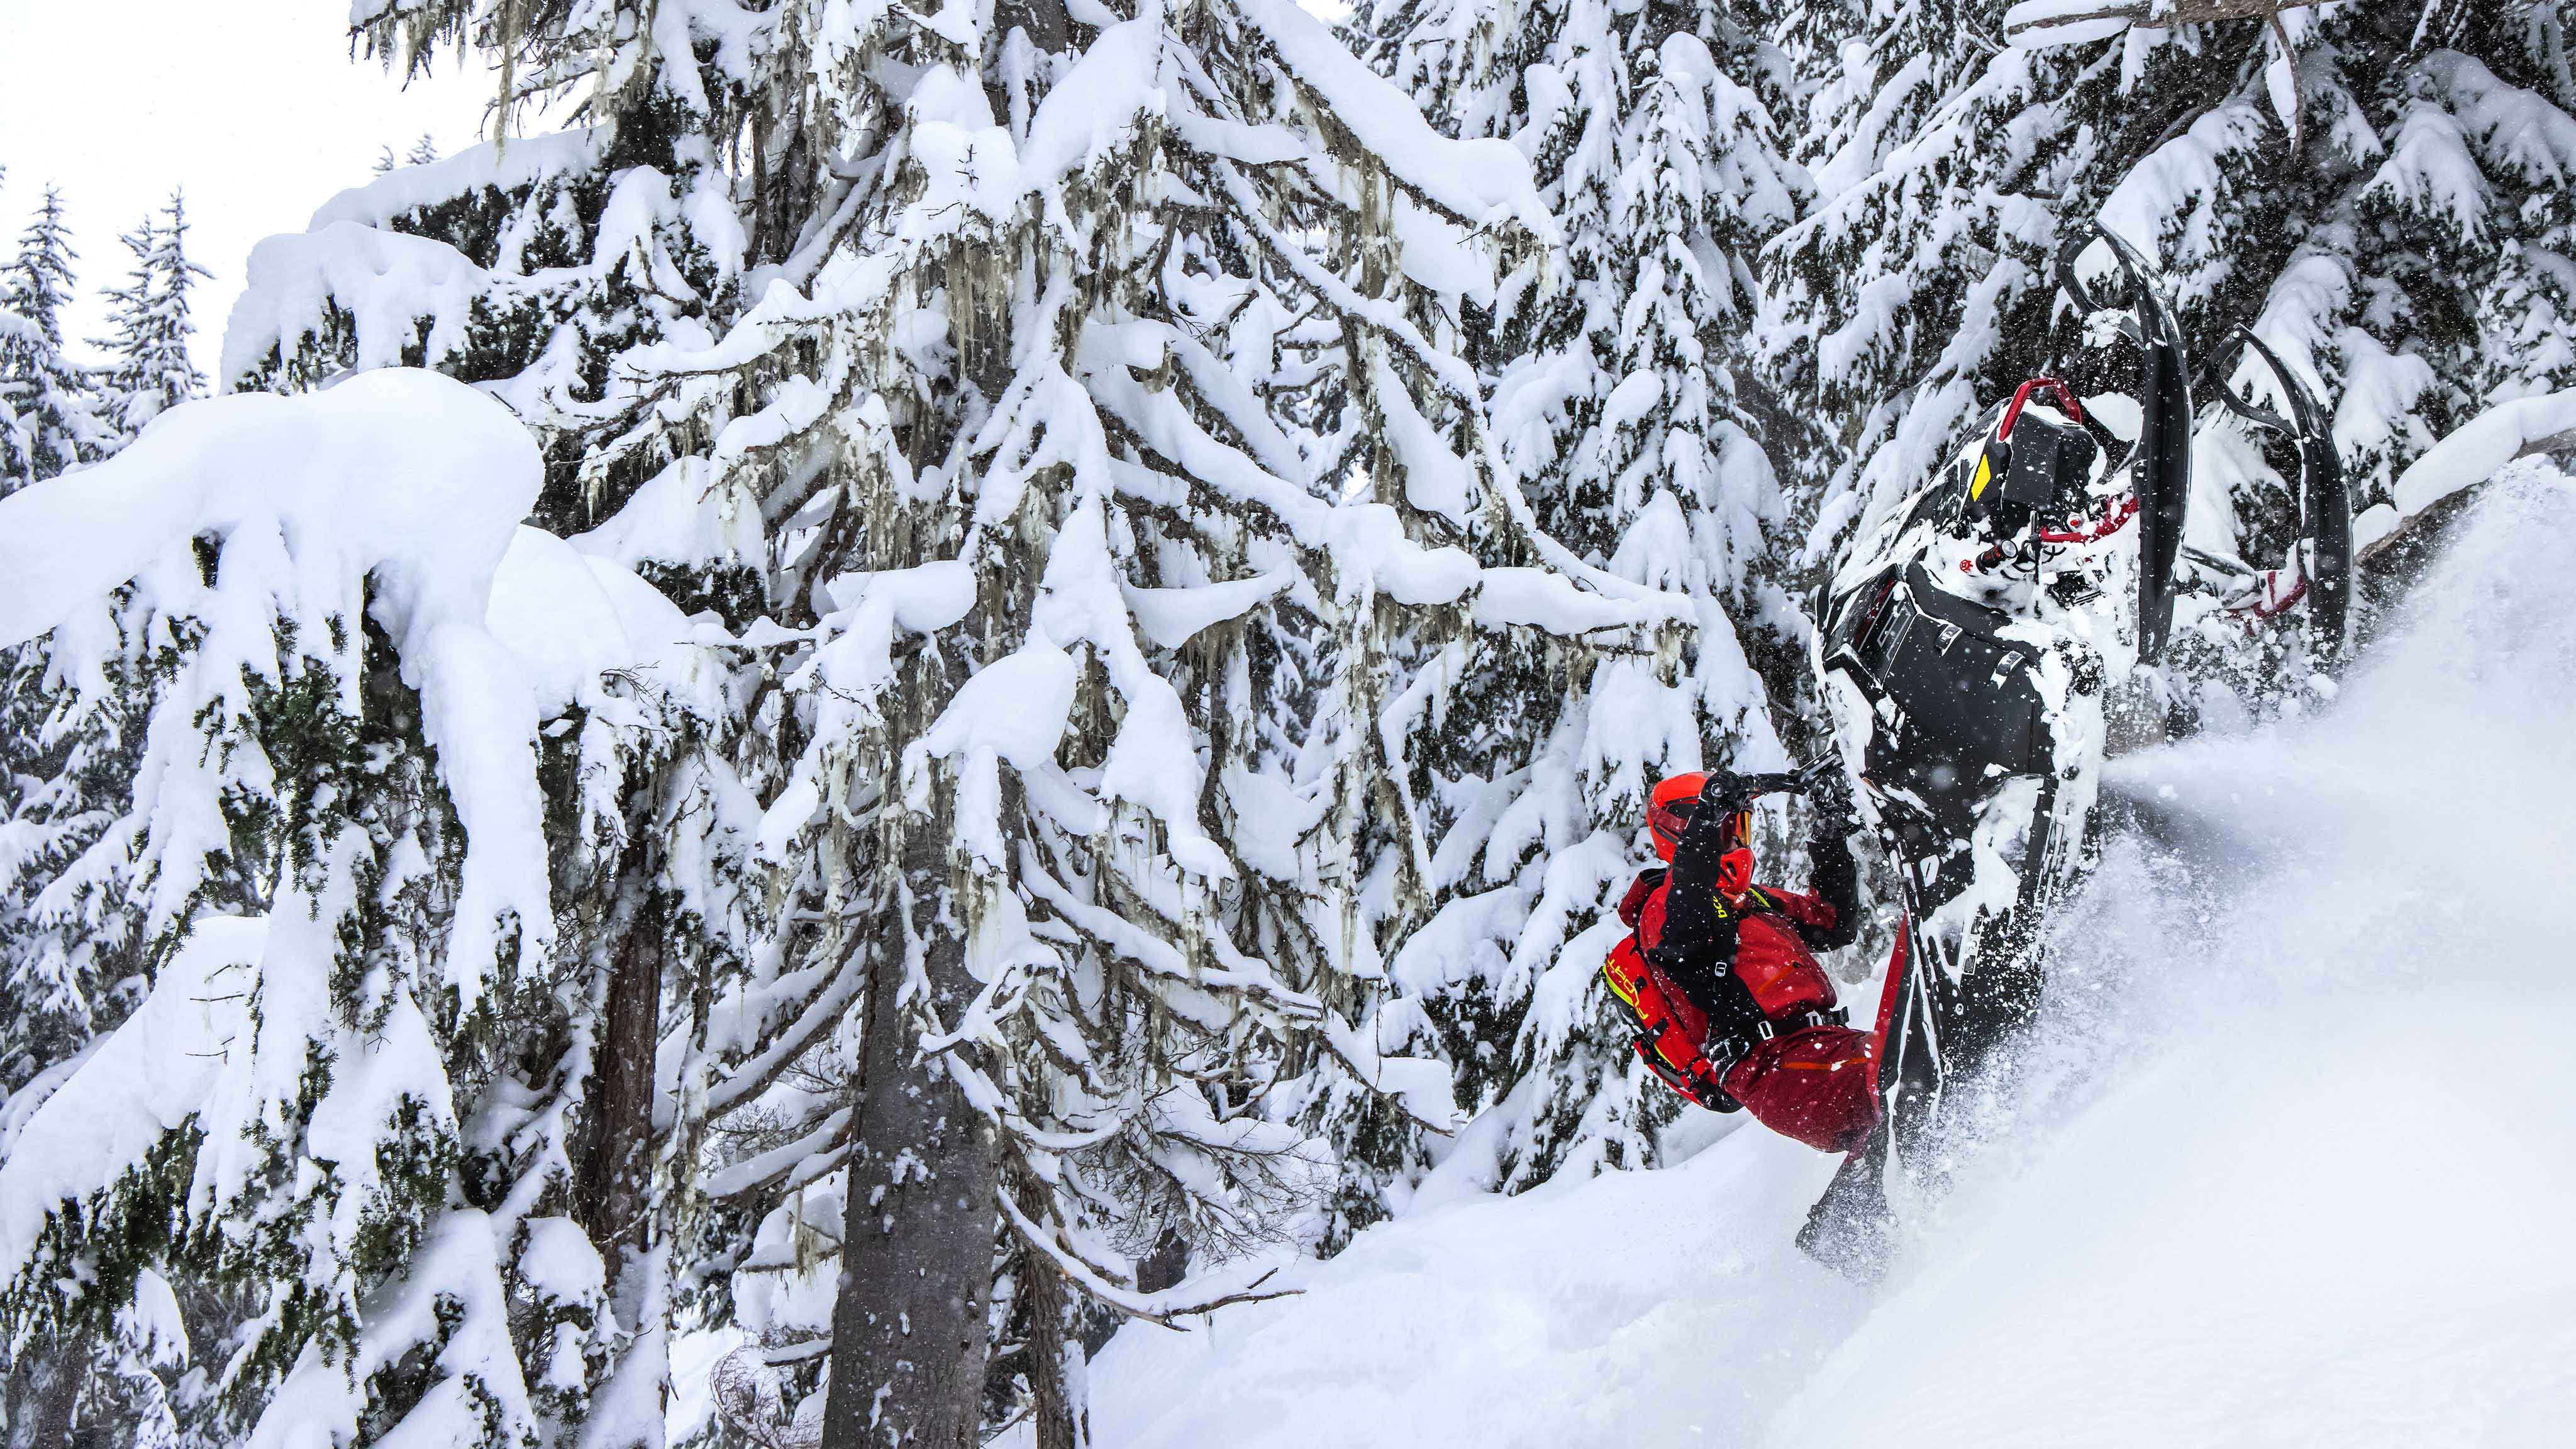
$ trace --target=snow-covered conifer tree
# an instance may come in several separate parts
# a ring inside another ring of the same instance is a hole
[[[79,1344],[144,1376],[168,1425],[208,1441],[351,1443],[389,1435],[485,1446],[530,1443],[584,1339],[555,1337],[530,1372],[511,1348],[527,1304],[597,1311],[598,1286],[511,1169],[521,1144],[544,1139],[500,1028],[515,997],[556,989],[539,967],[552,934],[527,672],[580,588],[604,587],[579,561],[512,559],[514,532],[540,481],[536,452],[507,414],[455,383],[413,372],[357,381],[316,400],[234,399],[178,409],[112,460],[1,499],[11,590],[0,641],[46,637],[59,670],[108,669],[143,647],[162,677],[119,815],[63,877],[114,875],[136,901],[151,989],[111,1034],[12,1103],[0,1183],[0,1316],[13,1347]],[[531,619],[494,596],[495,573],[537,593]]]
[[[0,651],[0,752],[11,764],[0,786],[0,988],[10,1005],[0,1016],[0,1102],[74,1055],[121,1016],[135,985],[132,919],[98,899],[99,882],[78,880],[71,871],[109,822],[132,774],[134,729],[149,670],[139,655],[122,652],[104,664],[92,651],[117,632],[113,607],[85,617],[91,632],[73,631],[61,653],[33,641]],[[63,354],[59,314],[71,297],[73,253],[59,193],[49,188],[0,284],[0,458],[0,496],[104,456],[113,438],[91,411],[90,374]]]
[[[98,456],[106,443],[105,430],[96,417],[89,374],[65,354],[60,313],[73,297],[75,259],[60,193],[49,186],[36,213],[19,237],[17,250],[0,281],[0,495]]]
[[[0,827],[0,972],[13,1007],[0,1021],[0,1091],[15,1092],[72,1057],[126,1012],[145,984],[142,921],[131,862],[101,836],[120,812],[137,764],[141,731],[169,671],[174,640],[146,606],[125,594],[85,609],[54,638],[13,646],[0,673],[0,737],[12,762]],[[130,438],[121,420],[137,393],[122,390],[148,371],[163,373],[166,387],[148,395],[152,408],[192,384],[186,356],[186,289],[195,273],[184,257],[184,215],[174,197],[166,241],[157,229],[138,255],[131,316],[120,318],[120,339],[136,343],[119,367],[150,353],[164,362],[102,377],[68,360],[61,348],[60,313],[72,292],[72,254],[59,194],[49,189],[0,290],[0,395],[19,409],[7,437],[0,437],[0,494],[101,458]]]
[[[1334,1141],[1375,1125],[1374,1154],[1349,1154],[1338,1221],[1366,1217],[1419,1138],[1385,1103],[1444,1120],[1448,1085],[1438,1065],[1389,1059],[1372,1012],[1382,934],[1412,910],[1429,852],[1408,741],[1426,725],[1419,674],[1486,629],[1638,636],[1676,608],[1544,539],[1486,440],[1477,377],[1451,353],[1460,299],[1490,294],[1492,261],[1546,226],[1509,151],[1445,146],[1300,11],[1267,0],[1139,15],[1037,8],[958,26],[897,12],[792,11],[751,23],[668,5],[650,27],[615,9],[490,21],[459,5],[374,15],[375,42],[396,51],[461,29],[507,55],[522,90],[584,96],[587,128],[399,169],[261,248],[227,348],[226,377],[285,389],[408,358],[484,383],[547,439],[543,523],[741,625],[747,728],[719,743],[740,786],[697,816],[765,805],[742,861],[779,933],[739,968],[666,982],[659,1016],[708,1075],[645,1095],[672,1185],[652,1209],[666,1227],[689,1192],[714,1207],[694,1292],[746,1315],[809,1387],[829,1333],[837,1436],[871,1403],[937,1437],[974,1413],[997,1244],[1010,1322],[1065,1324],[1075,1297],[1161,1315],[1235,1291],[1222,1276],[1154,1294],[1131,1264],[1224,1254],[1287,1229]],[[1071,1423],[1064,1342],[1011,1366],[1046,1423]],[[1363,456],[1375,497],[1338,500],[1342,469]],[[1474,532],[1484,556],[1425,544]]]
[[[1791,221],[1806,183],[1765,100],[1785,66],[1759,35],[1770,18],[1736,7],[1650,4],[1635,8],[1562,0],[1538,6],[1389,4],[1356,21],[1376,62],[1467,135],[1508,138],[1528,155],[1566,242],[1562,253],[1521,273],[1501,294],[1479,358],[1494,376],[1500,446],[1546,528],[1623,578],[1696,597],[1698,624],[1680,660],[1594,656],[1541,643],[1478,678],[1453,713],[1435,770],[1443,776],[1442,913],[1397,956],[1397,980],[1424,1001],[1476,1107],[1501,1111],[1494,1180],[1527,1187],[1572,1161],[1587,1167],[1647,1164],[1673,1103],[1638,1067],[1597,969],[1618,924],[1610,913],[1628,879],[1646,793],[1660,776],[1715,763],[1774,765],[1780,751],[1757,658],[1784,658],[1789,640],[1768,530],[1786,511],[1737,370],[1758,305],[1753,268],[1761,245]]]
[[[130,1008],[138,989],[129,919],[67,879],[67,870],[102,833],[131,777],[138,696],[126,671],[90,669],[77,659],[60,671],[45,644],[29,643],[0,651],[0,757],[10,764],[0,783],[0,1001],[0,1159],[48,1083]],[[59,193],[49,187],[0,283],[0,497],[103,455],[111,436],[92,411],[92,377],[64,354],[59,314],[72,297],[74,255]],[[0,1382],[12,1446],[61,1435],[84,1406],[123,1413],[141,1429],[158,1422],[134,1391],[159,1380],[131,1372],[131,1344],[88,1341],[0,1349]]]
[[[210,274],[186,257],[187,224],[183,196],[175,191],[164,209],[121,238],[134,260],[126,285],[107,290],[111,335],[94,343],[109,359],[101,371],[102,411],[122,438],[131,438],[162,411],[205,390],[206,378],[190,356],[189,339],[194,330],[189,297],[197,280]]]
[[[1474,376],[1433,341],[1443,295],[1477,289],[1478,232],[1511,220],[1516,167],[1459,168],[1406,108],[1293,8],[1258,3],[1121,19],[1039,11],[957,38],[890,16],[817,39],[823,55],[906,61],[800,72],[868,161],[840,161],[815,251],[704,359],[671,357],[675,386],[727,362],[762,405],[717,432],[717,461],[738,475],[785,483],[778,592],[820,614],[820,647],[794,681],[815,711],[809,744],[763,833],[788,847],[821,918],[851,922],[832,949],[869,1004],[859,1079],[929,1084],[802,1107],[812,1148],[829,1148],[854,1116],[853,1164],[821,1196],[840,1208],[829,1445],[871,1404],[934,1439],[956,1432],[975,1376],[912,1357],[888,1331],[979,1338],[994,1203],[1022,1317],[1069,1285],[1138,1313],[1165,1314],[1230,1288],[1221,1278],[1147,1295],[1126,1266],[1172,1238],[1210,1257],[1267,1234],[1312,1162],[1281,1116],[1322,1133],[1367,1114],[1337,1080],[1380,1094],[1403,1083],[1366,1032],[1374,922],[1398,913],[1426,854],[1405,753],[1429,694],[1414,690],[1406,608],[1555,628],[1636,626],[1659,609],[1631,586],[1612,599],[1526,569],[1494,579],[1463,551],[1423,548],[1405,518],[1458,532],[1487,512],[1522,550],[1612,587],[1541,539],[1483,449]],[[1308,350],[1347,370],[1339,433],[1300,443],[1262,390]],[[1375,494],[1334,506],[1315,489],[1362,437]],[[1021,1360],[1041,1421],[1060,1424],[1066,1364]],[[1446,1115],[1437,1069],[1412,1094],[1417,1110]],[[824,1329],[818,1303],[771,1326]],[[781,1156],[782,1179],[818,1180]]]
[[[1778,306],[1766,342],[1794,401],[1842,428],[1852,461],[1819,487],[1810,547],[1821,549],[1919,483],[2021,378],[2062,365],[2082,349],[2054,309],[2050,259],[2066,229],[2096,216],[2161,264],[2196,358],[2216,355],[2237,326],[2249,327],[2323,393],[2364,503],[2384,492],[2397,467],[2481,403],[2568,384],[2570,299],[2553,275],[2567,238],[2571,87],[2559,7],[2543,4],[2300,7],[2263,19],[2164,28],[2130,27],[2043,49],[1994,49],[2004,4],[1914,4],[1867,18],[1839,49],[1819,44],[1809,157],[1821,190],[1816,212],[1773,246],[1769,268]],[[2193,545],[2259,567],[2279,562],[2296,514],[2281,468],[2232,423],[2213,421],[2206,377]]]
[[[441,161],[423,140],[403,165],[326,203],[307,231],[261,242],[224,344],[225,385],[295,392],[393,363],[423,363],[480,386],[509,405],[538,437],[547,471],[521,545],[629,581],[633,567],[660,589],[612,602],[651,611],[646,645],[711,636],[721,654],[685,642],[686,670],[604,679],[576,668],[545,696],[543,770],[556,919],[550,993],[519,996],[503,1006],[525,1126],[483,1168],[550,1222],[547,1255],[581,1292],[553,1297],[522,1284],[520,1350],[546,1430],[614,1446],[657,1441],[675,1297],[722,1290],[720,1266],[674,1276],[680,1224],[692,1208],[709,1122],[767,1084],[795,1051],[774,1053],[771,1033],[827,1021],[846,1000],[819,1003],[815,974],[784,971],[743,816],[780,744],[761,656],[733,649],[723,626],[755,617],[763,524],[743,495],[704,496],[705,466],[662,445],[669,424],[633,386],[633,356],[673,337],[702,343],[711,311],[730,306],[744,244],[729,180],[648,59],[633,102],[568,132],[481,144]],[[737,1251],[720,1213],[697,1241],[718,1264]],[[744,1065],[742,1078],[709,1088],[706,1076],[725,1061]],[[671,602],[707,613],[697,635],[679,625]],[[766,695],[773,712],[755,730],[740,711]],[[613,620],[564,625],[619,632]]]

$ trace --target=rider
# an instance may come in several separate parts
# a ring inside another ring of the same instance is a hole
[[[1728,771],[1693,772],[1664,780],[1653,790],[1648,823],[1658,854],[1670,867],[1641,872],[1618,910],[1633,932],[1612,950],[1603,972],[1642,1027],[1634,1047],[1661,1079],[1698,1104],[1718,1111],[1748,1110],[1764,1125],[1823,1151],[1856,1149],[1879,1119],[1874,1036],[1850,1027],[1814,951],[1849,945],[1858,931],[1857,868],[1844,837],[1854,826],[1849,786],[1838,768],[1826,768],[1806,785],[1817,814],[1809,894],[1754,885],[1750,806],[1760,787]]]

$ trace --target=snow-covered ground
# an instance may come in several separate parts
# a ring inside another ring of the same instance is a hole
[[[1884,1287],[1858,1290],[1801,1259],[1788,1240],[1831,1164],[1781,1139],[1737,1131],[1673,1169],[1431,1206],[1367,1233],[1335,1262],[1302,1269],[1302,1296],[1226,1311],[1191,1333],[1131,1325],[1093,1367],[1093,1431],[1111,1449],[1660,1445],[2540,1445],[2576,1442],[2576,975],[2576,569],[2576,482],[2519,464],[2326,712],[2307,720],[2133,759],[2121,784],[2158,802],[2153,828],[2122,840],[2066,923],[2047,1022],[1958,1154],[1953,1193],[1922,1214]]]

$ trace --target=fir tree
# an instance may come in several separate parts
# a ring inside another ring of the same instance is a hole
[[[111,336],[94,344],[110,358],[101,375],[104,412],[122,439],[129,439],[167,408],[205,391],[206,380],[188,351],[194,326],[190,313],[190,294],[197,279],[211,275],[186,257],[187,224],[183,196],[176,191],[163,211],[122,238],[134,261],[125,286],[108,290]]]
[[[0,283],[0,495],[97,457],[107,442],[106,432],[95,415],[90,375],[64,354],[59,314],[73,296],[75,260],[60,193],[48,186],[37,213],[19,237],[17,251]]]
[[[1627,884],[1645,797],[1657,778],[1713,763],[1774,763],[1779,752],[1765,681],[1752,660],[1785,661],[1792,641],[1772,628],[1782,571],[1768,533],[1786,508],[1739,373],[1758,299],[1754,269],[1760,247],[1790,221],[1806,186],[1763,93],[1786,67],[1758,35],[1767,18],[1704,5],[1427,5],[1405,0],[1355,21],[1373,58],[1468,135],[1508,138],[1529,154],[1566,247],[1503,289],[1481,357],[1493,376],[1502,455],[1524,479],[1542,526],[1625,578],[1696,597],[1695,628],[1679,661],[1533,648],[1467,686],[1437,764],[1446,808],[1437,863],[1447,904],[1396,959],[1397,980],[1422,998],[1473,1106],[1504,1114],[1494,1178],[1512,1189],[1536,1184],[1571,1162],[1590,1167],[1649,1164],[1673,1103],[1637,1066],[1597,967],[1619,926],[1609,913]]]
[[[2003,3],[1910,5],[1807,52],[1816,85],[1807,151],[1822,192],[1815,214],[1773,245],[1767,264],[1776,305],[1765,344],[1791,398],[1842,426],[1851,461],[1817,483],[1809,548],[1824,550],[1917,486],[2022,378],[2080,363],[2089,353],[2057,307],[2050,263],[2062,235],[2097,216],[2162,265],[2196,359],[2214,358],[2237,326],[2249,326],[2324,394],[2363,503],[2375,502],[2406,460],[2482,404],[2568,383],[2567,291],[2535,278],[2564,244],[2571,100],[2558,7],[2543,4],[2342,6],[2284,12],[2279,33],[2260,20],[2149,29],[2044,50],[1992,50]],[[2213,378],[2200,379],[2202,485],[2190,542],[2205,553],[2262,568],[2281,561],[2297,516],[2283,464],[2208,407]],[[2088,387],[2120,386],[2123,377],[2097,370],[2077,379]],[[2226,381],[2260,386],[2259,370]]]

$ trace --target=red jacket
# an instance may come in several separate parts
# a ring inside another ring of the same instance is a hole
[[[1619,906],[1620,919],[1633,928],[1604,962],[1605,978],[1642,1027],[1636,1045],[1641,1057],[1671,1086],[1706,1107],[1735,1110],[1723,1079],[1771,1027],[1790,1026],[1792,1016],[1833,1010],[1836,993],[1813,951],[1848,944],[1857,926],[1857,867],[1839,838],[1811,844],[1818,892],[1805,894],[1755,886],[1733,905],[1707,884],[1703,864],[1685,850],[1683,876],[1707,894],[1669,930],[1671,873],[1657,868],[1640,874]]]
[[[1756,886],[1732,909],[1719,897],[1714,906],[1721,919],[1733,919],[1736,937],[1731,968],[1733,976],[1749,991],[1763,1018],[1774,1021],[1804,1009],[1828,1010],[1837,1002],[1831,980],[1814,956],[1814,947],[1838,944],[1844,919],[1834,903],[1812,895]],[[1649,869],[1633,882],[1619,908],[1620,919],[1634,928],[1635,949],[1652,961],[1664,939],[1668,872]],[[1686,971],[1673,973],[1685,985],[1693,985]]]

